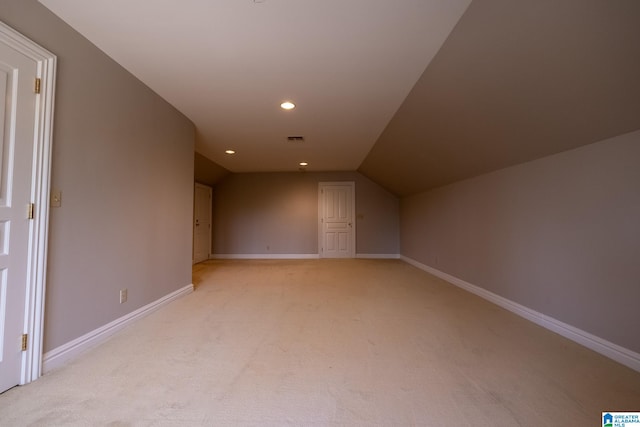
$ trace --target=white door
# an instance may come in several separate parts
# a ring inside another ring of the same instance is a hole
[[[196,183],[194,193],[194,235],[193,262],[196,263],[209,259],[211,247],[211,223],[212,195],[212,188],[201,184]]]
[[[19,384],[21,380],[23,359],[21,344],[22,336],[26,332],[25,315],[28,269],[29,237],[31,227],[28,211],[31,201],[32,171],[36,118],[36,95],[34,91],[34,84],[37,73],[37,62],[4,44],[0,44],[0,392]]]
[[[355,258],[355,228],[354,215],[355,183],[351,182],[343,183],[319,183],[319,252],[321,258]]]

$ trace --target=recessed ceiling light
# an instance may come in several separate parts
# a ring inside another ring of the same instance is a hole
[[[306,162],[300,162],[299,165],[302,166],[306,166],[309,164]]]
[[[285,109],[286,110],[290,110],[295,108],[295,104],[289,101],[286,101],[280,104],[281,108]]]
[[[235,151],[233,150],[229,150],[231,149],[227,150],[224,152],[227,154],[235,154]]]

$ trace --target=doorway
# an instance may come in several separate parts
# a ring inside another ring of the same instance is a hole
[[[355,205],[355,182],[319,182],[319,224],[318,228],[319,254],[320,258],[355,258],[356,234],[354,217]]]
[[[212,196],[212,188],[202,184],[196,183],[194,190],[194,214],[193,237],[193,263],[195,264],[209,259],[211,250]]]
[[[47,239],[48,231],[51,145],[56,57],[4,24],[0,22],[0,392],[19,384],[25,384],[38,378],[41,372]]]

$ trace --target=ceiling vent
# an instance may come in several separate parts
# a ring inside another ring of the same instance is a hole
[[[288,142],[299,143],[305,142],[304,141],[304,137],[302,136],[288,136],[287,139]]]

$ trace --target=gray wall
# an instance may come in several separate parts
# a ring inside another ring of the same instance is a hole
[[[640,131],[631,133],[562,153],[460,182],[401,200],[401,254],[636,352],[640,352],[640,311],[637,306],[640,299]]]
[[[194,127],[192,123],[130,74],[34,0],[1,0],[0,19],[58,56],[58,67],[52,166],[52,187],[63,191],[62,207],[51,210],[45,322],[45,351],[53,349],[182,287],[191,283],[191,223],[192,219]],[[128,302],[120,306],[118,297],[120,288],[128,288]]]
[[[356,250],[357,254],[399,254],[399,199],[357,172],[329,172],[323,173],[302,172],[298,173],[261,173],[231,174],[218,184],[214,191],[213,232],[214,254],[318,254],[318,183],[332,181],[354,181],[356,188],[356,213],[359,217],[356,224],[357,241]]]

